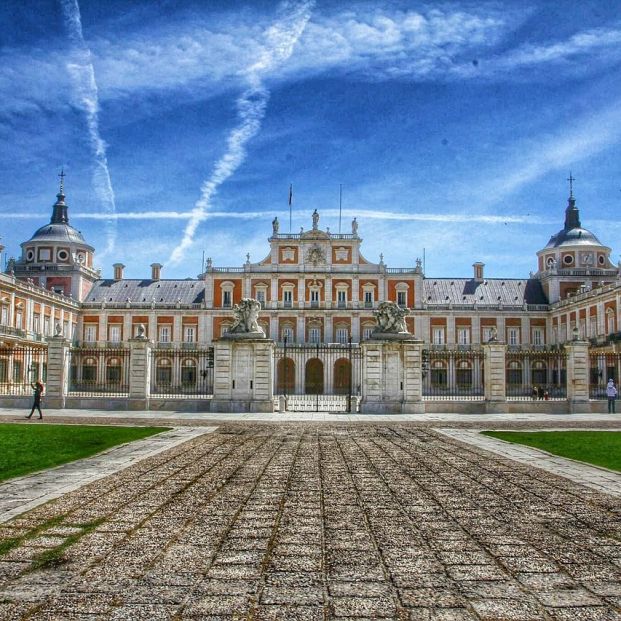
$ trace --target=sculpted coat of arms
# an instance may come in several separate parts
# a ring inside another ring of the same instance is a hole
[[[309,249],[307,253],[306,260],[314,265],[326,263],[326,256],[325,252],[321,247],[316,245]]]

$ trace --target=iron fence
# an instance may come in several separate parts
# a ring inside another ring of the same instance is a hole
[[[211,347],[206,349],[152,349],[151,354],[151,373],[150,392],[151,396],[182,398],[208,397],[213,395],[214,375],[214,351]]]
[[[24,346],[0,347],[0,394],[13,396],[28,395],[33,393],[32,383],[38,380],[44,383],[47,381],[47,348]]]
[[[506,395],[508,400],[562,400],[567,398],[567,375],[566,370],[567,354],[563,349],[557,350],[528,350],[508,351],[506,355]]]
[[[356,411],[362,384],[362,355],[360,346],[350,341],[346,344],[330,344],[290,343],[286,340],[277,346],[275,352],[274,394],[285,396],[287,403],[287,409],[294,411],[306,410],[321,411]]]
[[[70,348],[67,354],[69,358],[69,372],[68,395],[86,397],[127,397],[129,393],[130,361],[130,349],[118,348]]]
[[[425,349],[422,353],[423,397],[427,400],[484,400],[483,352],[480,350],[447,350]]]
[[[589,391],[591,399],[607,399],[606,388],[609,379],[613,379],[618,390],[619,380],[621,376],[621,354],[612,352],[589,352],[590,366],[590,376]]]

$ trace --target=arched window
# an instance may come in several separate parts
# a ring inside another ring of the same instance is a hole
[[[470,388],[472,385],[472,367],[469,361],[462,360],[457,363],[455,372],[456,374],[456,381],[457,385],[461,388]]]
[[[106,374],[107,381],[110,383],[120,383],[122,375],[122,364],[120,358],[113,357],[108,359],[107,363]]]
[[[181,371],[181,380],[182,384],[186,387],[196,385],[197,373],[196,360],[188,358],[183,360]]]
[[[514,385],[518,385],[522,383],[522,367],[519,361],[510,361],[506,369],[506,380],[507,384]]]
[[[532,363],[531,368],[531,384],[534,386],[538,386],[547,384],[547,367],[544,361],[537,360]]]
[[[171,384],[172,378],[172,370],[171,361],[167,358],[161,358],[157,360],[156,373],[156,384],[161,385]]]
[[[437,387],[446,387],[448,382],[448,378],[446,364],[444,361],[437,360],[432,363],[430,378],[432,386]]]

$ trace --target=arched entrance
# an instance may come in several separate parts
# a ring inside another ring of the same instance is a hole
[[[323,394],[324,390],[323,363],[319,358],[311,358],[306,362],[305,369],[305,394]]]
[[[288,357],[279,360],[277,366],[277,394],[291,394],[295,392],[295,361]]]
[[[345,394],[349,394],[350,382],[350,373],[351,365],[348,359],[344,358],[340,358],[334,362],[333,376],[334,394],[340,395]]]

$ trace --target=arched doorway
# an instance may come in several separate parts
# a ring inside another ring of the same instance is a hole
[[[311,358],[306,362],[305,371],[305,394],[323,394],[324,390],[323,367],[323,362],[317,358]]]
[[[351,365],[348,359],[344,358],[340,358],[334,362],[333,378],[334,394],[349,394],[350,384],[350,373]]]
[[[295,363],[293,359],[286,357],[288,358],[283,358],[278,361],[277,370],[277,394],[291,394],[295,392]]]

